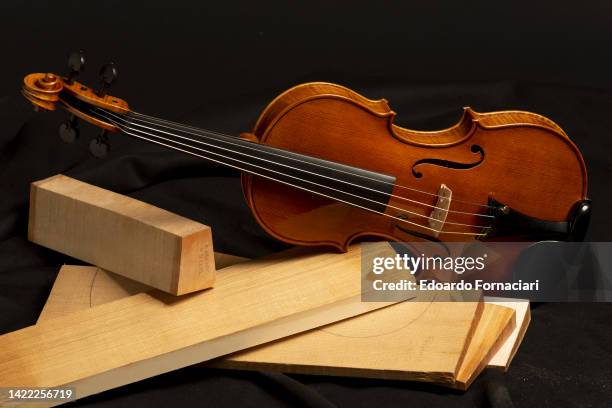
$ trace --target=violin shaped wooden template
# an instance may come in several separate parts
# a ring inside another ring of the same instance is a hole
[[[285,242],[302,245],[328,245],[344,251],[358,237],[376,237],[399,241],[429,240],[436,241],[508,240],[581,240],[587,228],[591,205],[587,197],[587,173],[581,153],[561,128],[549,119],[533,113],[518,111],[479,113],[466,107],[457,125],[438,131],[414,131],[394,125],[394,114],[386,100],[370,100],[347,88],[329,83],[307,83],[293,87],[276,98],[263,111],[252,132],[234,137],[156,118],[131,111],[125,101],[93,90],[73,80],[52,74],[30,74],[24,80],[23,95],[38,108],[53,111],[58,104],[74,115],[108,131],[119,131],[138,139],[160,145],[240,170],[245,197],[256,219],[267,232]]]

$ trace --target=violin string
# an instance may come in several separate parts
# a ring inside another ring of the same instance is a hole
[[[432,217],[414,212],[398,207],[387,204],[365,197],[328,186],[323,185],[309,180],[289,175],[267,168],[230,157],[214,152],[205,149],[201,149],[185,143],[165,138],[166,140],[170,140],[174,143],[193,149],[199,150],[203,152],[241,163],[259,168],[263,170],[283,175],[311,184],[328,189],[336,191],[340,193],[349,195],[400,211],[401,212],[436,221],[439,221]],[[111,112],[107,112],[118,120],[124,120],[124,127],[130,130],[147,134],[154,137],[164,138],[129,126],[130,121]],[[446,224],[455,225],[472,228],[485,228],[485,225],[475,225],[460,223],[449,221],[445,221]],[[168,133],[170,132],[161,131],[163,133],[192,141],[192,139],[183,137],[179,135]],[[311,172],[302,169],[296,168],[298,170],[313,174],[319,176],[330,178],[326,176]],[[150,130],[159,131],[159,129],[149,128]],[[363,187],[355,184],[348,183],[358,187]],[[260,159],[254,156],[248,156],[258,159]],[[331,179],[341,181],[336,179]]]
[[[183,128],[182,132],[206,138],[211,138],[211,135],[233,139],[237,138],[233,136],[212,130],[205,130],[191,126],[155,117],[132,111],[129,117],[138,116],[148,119],[139,119],[144,122],[166,127],[166,128],[180,130],[179,128]],[[354,173],[337,169],[333,170],[341,171],[356,176],[378,181],[379,182],[392,185],[396,187],[413,191],[419,193],[440,198],[441,196],[437,194],[402,185],[377,180],[362,174]],[[495,208],[486,204],[476,203],[460,200],[454,198],[452,202],[487,208]],[[214,138],[225,143],[247,148],[253,150],[260,151],[254,147],[246,146],[232,141]],[[435,208],[439,208],[432,205],[409,199],[405,197],[393,195],[395,197]],[[451,212],[480,216],[493,217],[489,215],[458,211],[448,210]],[[265,152],[265,153],[285,158],[286,157],[272,152]],[[329,169],[329,167],[314,163],[308,163],[321,167]],[[303,162],[305,161],[295,158],[290,159]],[[189,128],[190,131],[184,130]],[[166,125],[161,124],[166,123]]]
[[[238,151],[212,144],[188,137],[182,136],[174,133],[170,133],[157,128],[153,128],[137,123],[133,122],[131,116],[128,116],[131,124],[147,129],[178,137],[189,141],[198,143],[215,148],[221,149],[226,151],[281,166],[336,181],[356,187],[369,190],[386,196],[393,197],[426,206],[445,211],[461,213],[462,214],[479,216],[487,218],[494,218],[494,216],[486,214],[477,214],[447,210],[444,208],[410,199],[385,192],[337,178],[328,176],[321,174],[312,172],[301,168],[288,165],[275,161],[270,160]],[[431,217],[403,209],[406,212],[421,217],[432,219]],[[449,221],[449,224],[468,226],[468,224],[458,223]],[[352,173],[341,170],[337,170],[339,171],[347,174],[358,175],[357,173]],[[270,152],[261,151],[248,147],[252,150],[259,152],[275,154]],[[219,139],[208,137],[215,141],[224,141]],[[301,162],[311,164],[302,160],[294,159]],[[335,171],[336,169],[329,167],[324,167]],[[399,209],[399,208],[389,205],[390,208]],[[149,121],[144,123],[155,124]],[[243,145],[233,144],[241,147]],[[367,177],[369,179],[374,179]]]
[[[154,121],[133,118],[131,114],[129,119],[134,119],[146,123],[167,128],[167,129],[178,130],[182,132],[203,138],[220,142],[227,144],[246,148],[261,153],[269,154],[287,159],[312,165],[319,167],[344,173],[355,176],[377,181],[377,182],[396,186],[397,184],[392,183],[375,179],[362,174],[351,172],[301,160],[297,158],[283,156],[273,152],[261,150],[255,147],[242,144],[229,140],[225,140],[205,134],[208,133],[221,137],[235,139],[234,137],[220,133],[211,131],[207,131],[175,123],[152,117],[148,117]],[[340,179],[333,179],[344,183],[350,184],[399,199],[435,209],[439,209],[453,213],[488,218],[495,218],[492,215],[447,209],[398,195],[388,193],[364,186],[360,186]],[[207,145],[211,145],[196,139],[188,138],[186,139]],[[186,130],[178,129],[178,127],[190,128],[198,133],[194,133]],[[174,128],[157,122],[169,122],[175,126]],[[272,162],[261,157],[250,156],[244,153],[244,155],[266,161]],[[286,167],[295,168],[278,162],[273,163]],[[215,147],[234,152],[236,151],[218,146]],[[441,196],[427,192],[427,194],[440,198]],[[137,123],[131,122],[136,126],[147,127]],[[453,199],[450,204],[462,201]],[[489,206],[478,204],[473,204],[488,207]],[[141,114],[136,114],[140,116],[148,116]],[[419,189],[414,191],[422,192]]]
[[[277,182],[290,186],[298,188],[305,191],[356,207],[368,211],[384,216],[389,217],[398,221],[431,231],[440,234],[448,234],[472,236],[485,236],[487,233],[476,233],[456,231],[446,231],[442,229],[437,229],[403,219],[399,217],[373,210],[351,202],[303,187],[299,186],[268,176],[250,171],[235,165],[187,150],[182,149],[175,146],[166,144],[155,139],[160,137],[156,135],[145,132],[140,132],[150,135],[153,139],[142,136],[128,130],[122,125],[110,118],[99,115],[101,117],[112,123],[128,135],[179,151],[217,163],[226,166]],[[160,139],[175,143],[170,139],[162,138]],[[486,228],[485,226],[480,228]],[[195,150],[204,150],[198,149]]]
[[[168,135],[177,137],[192,142],[200,143],[215,148],[219,148],[234,153],[240,154],[257,160],[261,160],[278,165],[322,177],[352,185],[356,187],[370,190],[388,196],[394,196],[394,195],[380,191],[364,186],[348,182],[344,180],[331,177],[316,173],[311,172],[307,170],[286,165],[281,163],[275,162],[259,157],[214,145],[173,133],[170,133],[159,129],[146,126],[133,122],[130,117],[129,123],[134,125],[154,131],[161,132]],[[387,205],[388,207],[414,215],[420,217],[434,220],[434,218],[402,208],[396,207],[391,205]],[[445,222],[450,225],[456,225],[470,227],[475,227],[479,228],[485,226],[454,222],[449,220]],[[331,187],[326,187],[342,193],[347,194],[373,202],[379,204],[381,203],[371,199],[342,191]],[[298,179],[301,181],[305,181],[325,188],[325,186],[306,180]],[[108,112],[117,118],[121,118],[119,116],[111,112]],[[439,208],[445,211],[449,211],[441,207],[432,206],[435,208]],[[430,206],[429,204],[421,203],[417,201],[417,203]],[[206,152],[210,154],[217,154],[219,153]],[[490,219],[495,217],[487,215]],[[480,215],[485,216],[482,214],[472,214],[475,215]],[[261,166],[255,166],[263,169]],[[395,196],[395,197],[402,198],[402,197]]]
[[[226,166],[277,182],[303,190],[337,201],[371,212],[394,219],[398,221],[440,234],[446,234],[472,236],[484,236],[487,234],[483,232],[478,233],[458,231],[446,231],[443,229],[436,229],[389,214],[371,209],[348,201],[319,192],[262,174],[256,173],[233,164],[214,158],[177,147],[160,141],[160,140],[184,145],[191,149],[211,153],[203,149],[183,144],[174,140],[143,131],[135,130],[150,137],[146,137],[137,133],[111,117],[106,115],[110,112],[96,108],[99,112],[90,111],[90,113],[109,122],[125,133],[133,137],[176,150]],[[469,226],[486,230],[487,226]],[[240,161],[235,159],[229,158],[229,160],[236,161]],[[123,117],[118,120],[126,121]],[[345,194],[350,194],[339,190],[337,190]],[[298,178],[293,176],[288,176],[292,178]],[[272,171],[265,168],[264,170]]]

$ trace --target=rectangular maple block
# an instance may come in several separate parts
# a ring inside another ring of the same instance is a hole
[[[31,187],[28,236],[31,241],[174,295],[180,295],[211,287],[215,279],[215,270],[211,229],[207,226],[132,198],[91,185],[63,175],[58,175],[33,183]]]

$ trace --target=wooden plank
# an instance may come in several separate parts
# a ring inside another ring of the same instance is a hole
[[[485,298],[485,301],[509,308],[515,309],[515,325],[507,340],[501,344],[491,357],[488,363],[487,367],[498,368],[507,371],[522,341],[531,320],[530,307],[529,301],[522,299],[500,298]]]
[[[432,302],[408,301],[385,308],[385,313],[372,313],[355,317],[332,325],[237,353],[208,363],[212,367],[251,370],[276,371],[291,373],[360,377],[428,382],[454,387],[456,375],[466,355],[474,330],[474,323],[478,322],[484,306],[482,302],[451,302]]]
[[[464,358],[460,367],[456,374],[454,387],[459,389],[466,390],[487,365],[491,357],[503,342],[507,339],[514,328],[515,324],[515,312],[513,308],[506,307],[491,303],[485,303],[485,307],[480,317],[473,335],[471,339]]]
[[[63,175],[58,175],[33,183],[31,188],[28,236],[31,241],[172,294],[178,295],[212,287],[215,275],[211,231],[209,227],[129,197],[87,184]]]
[[[486,358],[493,347],[506,338],[513,325],[513,309],[490,304],[484,304],[483,314],[476,327],[471,331],[476,311],[473,303],[437,302],[433,303],[412,301],[391,306],[377,312],[363,315],[241,352],[210,362],[205,365],[225,368],[278,371],[298,373],[372,377],[435,382],[457,388],[466,388],[487,363]],[[77,298],[83,294],[89,295],[88,301],[81,304],[100,305],[133,294],[134,284],[144,291],[149,289],[145,286],[129,282],[119,276],[91,267],[64,267],[56,281],[56,286],[70,287],[73,292],[66,295]],[[60,302],[54,289],[43,312]],[[73,312],[81,308],[77,306],[72,308]],[[218,270],[220,277],[224,270]],[[46,318],[54,317],[47,313]]]
[[[41,321],[37,325],[0,336],[0,387],[45,387],[74,386],[78,398],[251,347],[383,307],[389,303],[361,302],[360,283],[361,267],[360,246],[353,246],[344,254],[317,253],[310,250],[290,250],[267,259],[246,262],[225,268],[214,289],[177,298],[158,291],[139,294],[58,318]]]
[[[47,320],[66,316],[78,311],[89,309],[94,306],[91,295],[93,286],[98,284],[95,280],[98,271],[98,267],[65,265],[61,268],[52,288],[48,298],[38,318],[37,323]],[[120,280],[113,280],[117,283],[113,283],[110,293],[116,294],[117,298],[122,298],[143,292],[137,289],[134,293],[128,290],[124,291]],[[136,282],[137,286],[147,287]],[[113,275],[119,278],[126,279],[117,275]],[[101,281],[105,281],[104,277]],[[114,295],[109,300],[113,299]]]
[[[151,287],[138,282],[104,270],[97,267],[64,265],[61,269],[55,281],[47,301],[39,316],[38,321],[64,316],[74,312],[83,310],[112,301],[121,299],[136,294],[152,291]],[[215,268],[220,269],[247,261],[247,258],[214,252]]]
[[[39,319],[52,318],[83,309],[87,307],[104,304],[133,294],[149,291],[149,287],[94,267],[71,267],[65,266],[60,272],[47,302]],[[509,311],[504,311],[498,322],[497,329],[491,328],[491,333],[498,333],[499,337],[489,348],[493,348],[486,367],[507,370],[524,336],[530,320],[529,302],[526,300],[502,298],[486,297],[484,302],[513,309],[515,318],[514,324],[509,321],[507,326],[503,327],[503,315]],[[383,315],[392,313],[392,308],[386,308],[369,317],[361,316],[359,324],[369,328],[384,324],[384,320],[378,318]],[[222,254],[215,253],[216,259],[222,259],[227,263],[221,263],[217,260],[218,269],[238,261],[244,261],[244,258],[234,257]],[[455,305],[449,303],[439,303],[435,307],[446,308],[451,308]],[[309,336],[309,333],[304,333],[299,336]],[[350,343],[346,343],[346,347],[350,350]],[[316,329],[312,331],[318,331],[326,329]],[[505,331],[512,329],[509,334]],[[442,310],[440,314],[445,315]],[[336,325],[341,326],[341,322]]]

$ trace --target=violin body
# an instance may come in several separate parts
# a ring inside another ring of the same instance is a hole
[[[401,128],[393,123],[395,115],[385,100],[370,100],[342,86],[326,83],[308,83],[291,88],[271,102],[261,115],[249,137],[258,143],[394,176],[396,180],[385,213],[387,217],[256,176],[242,173],[242,185],[247,202],[260,225],[271,235],[285,242],[301,245],[326,245],[344,251],[351,242],[359,238],[376,237],[399,241],[430,239],[445,241],[471,241],[482,236],[441,233],[430,237],[418,228],[402,222],[399,218],[425,225],[439,205],[441,186],[452,190],[451,213],[446,214],[445,229],[452,220],[452,231],[474,232],[476,226],[487,227],[493,203],[503,203],[503,211],[510,209],[527,219],[546,220],[552,224],[569,220],[576,211],[576,204],[585,202],[587,193],[587,173],[581,153],[560,127],[545,117],[528,112],[514,111],[478,113],[467,107],[457,125],[438,131],[417,131]]]

